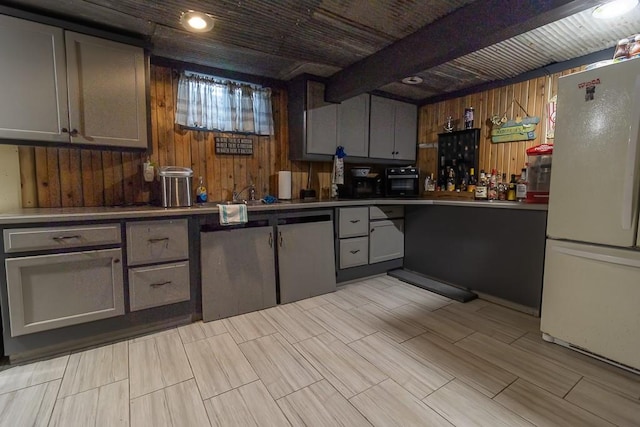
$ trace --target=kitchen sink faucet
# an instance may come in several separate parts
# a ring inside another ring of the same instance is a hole
[[[234,183],[234,189],[232,193],[232,200],[233,202],[237,202],[241,201],[239,198],[243,192],[249,190],[249,200],[254,201],[256,200],[255,195],[255,185],[252,183],[247,186],[241,190],[237,192],[235,190],[236,186]]]

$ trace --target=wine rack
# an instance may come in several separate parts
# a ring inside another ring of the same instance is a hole
[[[438,134],[438,167],[436,179],[439,179],[444,172],[446,178],[447,167],[454,168],[456,179],[456,188],[459,188],[460,184],[466,173],[470,173],[471,168],[475,169],[476,179],[479,175],[479,147],[480,129],[466,129],[464,130]]]

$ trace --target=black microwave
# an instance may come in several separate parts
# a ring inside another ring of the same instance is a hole
[[[417,167],[393,167],[385,169],[385,195],[388,197],[419,197],[419,172]]]
[[[338,188],[338,196],[342,198],[364,199],[369,198],[378,198],[384,196],[384,188],[382,176],[375,174],[370,174],[367,176],[360,177],[348,176],[345,185],[340,185]]]

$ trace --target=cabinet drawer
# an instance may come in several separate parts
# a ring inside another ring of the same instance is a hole
[[[188,223],[186,219],[174,220],[151,221],[127,223],[127,246],[128,250],[127,257],[129,265],[136,265],[166,261],[171,261],[189,258],[188,237]]]
[[[52,249],[81,247],[110,244],[117,244],[121,242],[120,224],[106,224],[104,225],[61,227],[33,228],[8,229],[4,230],[4,249],[6,253],[15,252]]]
[[[339,208],[339,237],[342,238],[347,237],[366,236],[368,233],[368,222],[369,214],[368,207],[356,207],[352,208]]]
[[[189,262],[185,262],[159,265],[150,267],[141,267],[129,269],[130,303],[130,309],[132,311],[184,301],[188,301],[190,297]]]
[[[381,219],[404,218],[404,206],[370,206],[369,216],[370,220]]]
[[[121,259],[121,249],[102,250],[13,258],[5,260],[11,337],[74,325],[124,314],[123,275]]]
[[[369,241],[368,237],[359,237],[355,238],[345,239],[340,240],[340,267],[341,269],[368,264],[369,255],[368,250]]]

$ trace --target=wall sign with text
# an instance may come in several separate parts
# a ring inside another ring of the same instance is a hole
[[[241,138],[219,137],[214,137],[215,145],[215,153],[218,154],[243,155],[253,155],[253,140],[250,138]]]

